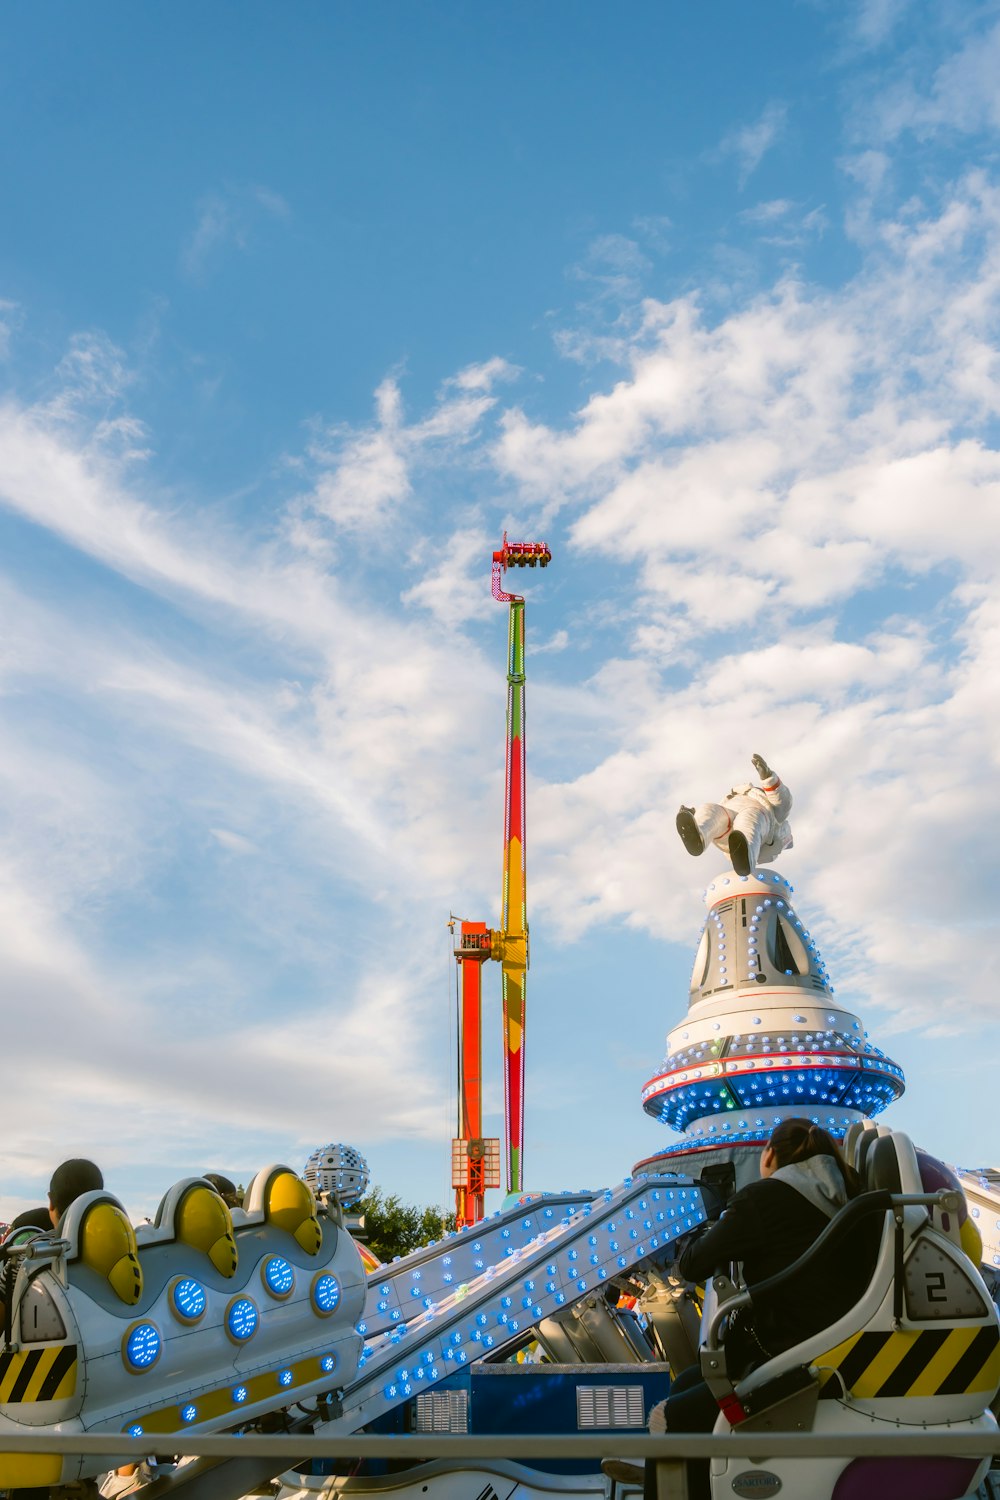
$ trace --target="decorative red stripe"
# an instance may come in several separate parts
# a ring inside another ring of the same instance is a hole
[[[523,837],[524,804],[523,797],[523,764],[522,743],[520,737],[515,737],[510,743],[508,801],[509,835]]]

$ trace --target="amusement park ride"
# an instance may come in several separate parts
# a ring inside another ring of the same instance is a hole
[[[522,1192],[524,1130],[523,1107],[526,1004],[526,978],[530,957],[526,903],[525,716],[525,648],[524,597],[503,590],[503,573],[510,567],[547,567],[552,555],[546,543],[509,543],[505,532],[500,550],[492,554],[492,593],[497,602],[508,603],[507,712],[504,843],[500,929],[490,931],[484,923],[461,921],[456,957],[459,967],[459,1136],[453,1141],[452,1174],[456,1197],[456,1225],[460,1229],[479,1221],[485,1212],[485,1190],[500,1186],[499,1140],[482,1137],[482,965],[487,958],[501,962],[504,1054],[505,1131],[508,1194]]]
[[[60,1496],[116,1459],[3,1452],[7,1434],[148,1436],[150,1453],[183,1454],[187,1435],[273,1428],[328,1437],[397,1432],[492,1434],[508,1454],[527,1433],[604,1433],[610,1458],[620,1436],[641,1433],[678,1372],[698,1364],[718,1407],[715,1435],[796,1431],[850,1440],[877,1435],[886,1447],[881,1457],[711,1459],[711,1496],[781,1495],[786,1500],[941,1500],[1000,1495],[987,1474],[1000,1375],[1000,1173],[958,1173],[874,1119],[904,1091],[903,1071],[870,1040],[858,1015],[841,1005],[787,880],[767,864],[771,844],[746,841],[708,885],[685,1018],[668,1033],[665,1058],[641,1091],[643,1108],[681,1135],[612,1188],[521,1195],[486,1218],[482,1199],[500,1158],[482,1138],[480,976],[486,957],[502,964],[509,1185],[521,1186],[524,977],[528,964],[524,871],[524,600],[500,588],[505,567],[548,564],[547,547],[505,543],[494,557],[494,596],[510,605],[506,829],[501,928],[461,923],[462,1097],[456,1173],[462,1229],[387,1265],[366,1266],[344,1214],[368,1184],[363,1158],[343,1145],[317,1150],[301,1175],[280,1164],[257,1173],[242,1208],[231,1211],[205,1180],[188,1178],[168,1191],[152,1224],[135,1229],[111,1194],[89,1193],[72,1205],[57,1230],[16,1246],[6,1345],[0,1351],[0,1492],[5,1485]],[[753,1298],[719,1273],[698,1289],[677,1278],[677,1252],[734,1190],[756,1180],[761,1147],[775,1123],[804,1114],[838,1137],[863,1186],[803,1258],[768,1284],[770,1298],[794,1297],[798,1277],[826,1267],[830,1285],[802,1342],[745,1370],[727,1366],[726,1319]],[[274,1460],[183,1463],[150,1483],[149,1498],[180,1493],[183,1500],[237,1500],[251,1491],[290,1500],[356,1500],[392,1490],[395,1500],[614,1500],[631,1485],[584,1462],[560,1470],[500,1457],[474,1464],[445,1459],[400,1470],[297,1466],[272,1484]],[[973,1456],[900,1457],[892,1439],[908,1432],[970,1437]],[[849,1264],[851,1287],[831,1269]]]

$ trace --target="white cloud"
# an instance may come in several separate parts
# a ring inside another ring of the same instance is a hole
[[[411,560],[414,569],[424,574],[419,581],[402,594],[402,602],[409,606],[428,610],[448,630],[456,629],[471,620],[484,618],[497,607],[484,588],[491,548],[499,545],[497,538],[491,539],[482,527],[471,527],[456,532],[440,541],[421,540],[413,550]]]
[[[472,364],[460,370],[450,383],[460,390],[483,391],[491,391],[495,384],[514,380],[521,372],[518,368],[499,355],[478,364]]]
[[[787,217],[794,210],[794,205],[789,199],[775,199],[761,202],[752,207],[741,211],[738,217],[745,222],[753,224],[770,224]]]
[[[181,255],[181,268],[188,277],[197,278],[205,273],[210,258],[216,250],[231,240],[241,249],[246,245],[243,231],[235,225],[232,211],[226,200],[218,194],[209,194],[200,204],[197,224],[182,248]]]
[[[531,649],[533,654],[548,653],[558,653],[566,650],[570,644],[570,636],[567,630],[561,629],[554,632],[550,638],[539,643],[532,643]]]
[[[804,246],[810,239],[822,237],[830,227],[826,209],[822,205],[806,210],[786,198],[762,202],[740,213],[738,217],[743,223],[757,228],[761,243],[787,248]]]
[[[1000,123],[1000,106],[995,85],[1000,59],[1000,23],[993,5],[952,13],[923,11],[919,28],[911,28],[910,45],[881,61],[877,70],[864,75],[848,118],[849,129],[858,146],[885,148],[909,134],[917,143],[952,142],[960,135],[992,134]],[[854,38],[864,47],[879,47],[906,17],[913,0],[875,0],[862,10]]]
[[[772,101],[766,106],[757,120],[730,131],[723,139],[718,149],[721,156],[735,156],[738,165],[740,189],[744,188],[764,157],[773,147],[783,134],[787,123],[787,108],[782,102]]]
[[[232,830],[223,828],[212,828],[208,831],[218,843],[229,852],[243,856],[251,856],[260,853],[259,849],[252,839]]]
[[[287,219],[290,214],[289,204],[281,194],[264,185],[254,184],[244,188],[229,188],[206,193],[199,203],[197,221],[194,228],[182,244],[180,255],[180,270],[188,280],[202,281],[216,268],[225,250],[231,247],[242,253],[250,249],[261,214],[273,219]]]
[[[602,234],[591,242],[583,260],[571,267],[570,276],[586,284],[589,292],[600,299],[633,300],[639,295],[644,277],[651,268],[651,263],[635,240],[620,234]]]
[[[860,0],[854,20],[854,32],[857,39],[866,47],[878,47],[888,40],[905,16],[913,0]]]
[[[623,356],[625,371],[613,390],[594,395],[563,431],[532,424],[516,409],[506,416],[496,460],[533,497],[550,496],[551,509],[573,506],[572,538],[580,547],[641,565],[645,599],[688,606],[701,627],[738,625],[771,604],[780,610],[827,604],[877,580],[893,564],[923,571],[948,558],[980,577],[996,565],[997,455],[963,430],[1000,409],[995,333],[1000,305],[998,202],[996,191],[974,173],[938,214],[884,231],[891,250],[837,298],[809,292],[791,280],[711,326],[689,298],[664,306],[647,301],[644,327]]]
[[[11,342],[14,330],[19,322],[19,305],[15,302],[0,298],[0,361],[5,361],[9,358],[11,351]]]
[[[446,382],[430,412],[416,423],[406,422],[399,379],[394,375],[386,377],[375,392],[375,421],[361,430],[342,426],[318,433],[309,446],[308,457],[316,475],[312,488],[297,501],[296,514],[316,513],[345,533],[374,540],[385,535],[387,525],[413,493],[413,472],[428,472],[463,459],[497,401],[493,386],[515,378],[517,369],[500,357],[464,368]]]

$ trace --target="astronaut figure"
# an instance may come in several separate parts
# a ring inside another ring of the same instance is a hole
[[[726,796],[723,804],[707,803],[694,808],[682,806],[677,816],[676,826],[686,849],[694,856],[702,854],[710,840],[729,857],[737,875],[749,875],[758,864],[771,862],[794,843],[786,820],[792,805],[792,795],[761,756],[754,754],[751,760],[761,779],[760,787],[749,783],[734,787]]]

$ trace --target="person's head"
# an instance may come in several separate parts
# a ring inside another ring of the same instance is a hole
[[[75,1158],[61,1163],[53,1173],[49,1188],[49,1214],[53,1225],[57,1224],[71,1203],[83,1194],[104,1187],[103,1175],[98,1167],[89,1159]]]
[[[860,1184],[857,1175],[845,1162],[835,1141],[826,1130],[805,1118],[792,1117],[776,1125],[762,1153],[760,1161],[760,1175],[767,1178],[780,1168],[818,1156],[831,1157],[840,1170],[849,1196],[859,1192]]]
[[[230,1209],[239,1206],[240,1201],[236,1186],[229,1178],[221,1174],[211,1172],[203,1173],[203,1178],[211,1185]]]
[[[50,1226],[50,1216],[47,1208],[41,1206],[37,1208],[25,1210],[18,1214],[10,1224],[9,1229],[13,1232],[32,1227],[46,1232]]]

